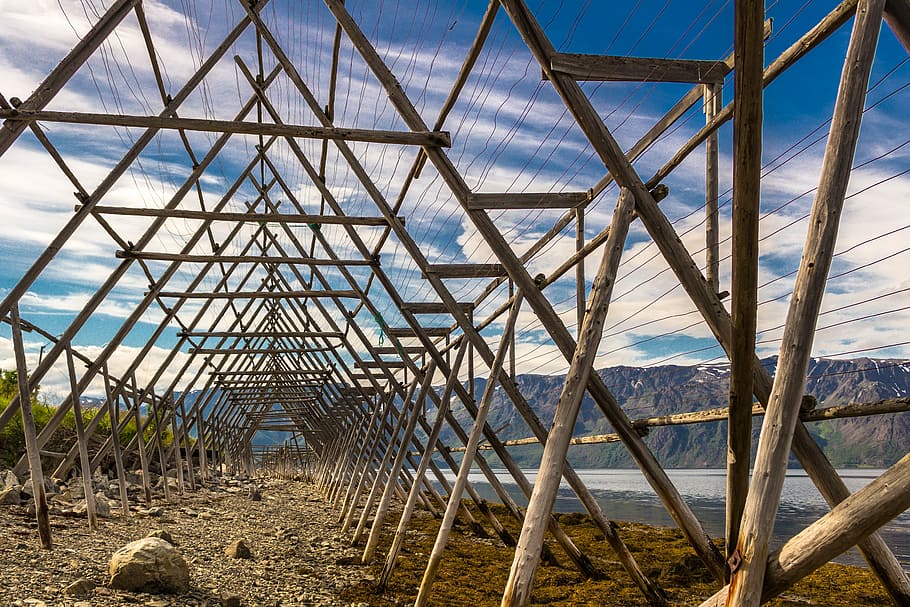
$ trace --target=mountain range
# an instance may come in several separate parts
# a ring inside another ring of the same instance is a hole
[[[619,366],[597,371],[630,419],[704,410],[727,406],[730,364],[689,366],[668,365],[646,368]],[[890,466],[910,450],[910,413],[896,413],[807,423],[807,427],[835,466],[880,468]],[[848,360],[819,358],[811,359],[805,392],[815,397],[819,408],[910,396],[910,360],[860,358]],[[724,467],[726,457],[726,421],[689,425],[653,427],[644,439],[663,466],[670,468],[701,468]],[[539,375],[520,375],[517,379],[519,389],[547,428],[551,424],[565,376]],[[620,442],[570,446],[569,461],[578,468],[616,468],[635,467],[634,463]],[[497,387],[487,421],[502,440],[530,437],[531,432],[501,387]],[[574,430],[575,436],[612,433],[613,429],[590,397],[585,394]],[[509,451],[522,466],[536,467],[541,451],[540,445],[512,446]],[[471,419],[461,406],[452,409],[467,431]],[[753,424],[753,461],[762,417],[755,417]],[[475,382],[475,393],[479,401],[486,381],[478,378]],[[773,375],[776,365],[776,356],[762,361]],[[450,445],[459,444],[450,431],[442,437]],[[496,463],[493,451],[484,451],[485,457]]]

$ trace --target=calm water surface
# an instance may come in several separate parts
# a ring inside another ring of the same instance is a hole
[[[610,519],[664,526],[676,526],[639,470],[594,469],[577,471]],[[725,471],[717,469],[676,469],[667,471],[670,478],[709,534],[715,537],[723,536],[724,519]],[[826,513],[829,509],[812,482],[803,470],[789,470],[786,478],[774,531],[775,536],[774,545],[778,546]],[[880,533],[905,567],[910,566],[910,511],[907,511],[881,529]],[[850,491],[854,492],[864,486],[884,471],[870,469],[847,469],[838,471]],[[554,509],[560,512],[571,512],[584,510],[570,489],[564,482],[560,489]],[[497,471],[497,476],[519,504],[525,505],[526,501],[507,471]],[[471,476],[471,481],[483,497],[493,500],[497,498],[481,473],[475,471]],[[865,563],[856,548],[836,560],[842,563],[860,565]],[[534,483],[535,471],[526,471],[529,480]]]

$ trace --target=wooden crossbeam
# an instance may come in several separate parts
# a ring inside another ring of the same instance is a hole
[[[337,260],[308,257],[263,256],[251,255],[213,255],[175,254],[156,252],[117,250],[114,256],[119,259],[139,259],[155,261],[176,261],[198,263],[252,263],[275,264],[299,264],[313,266],[363,266],[376,265],[372,260]]]
[[[450,312],[443,302],[411,302],[401,304],[402,310],[414,314],[446,314]],[[471,311],[475,306],[471,303],[458,303],[459,308],[466,313]]]
[[[469,193],[466,198],[466,206],[472,210],[541,209],[565,209],[577,207],[589,201],[588,192],[552,192],[550,193]]]
[[[288,376],[303,375],[307,376],[320,375],[330,375],[334,371],[331,369],[321,369],[311,370],[307,369],[293,370],[277,370],[245,370],[212,372],[210,375],[218,377],[229,376],[258,376],[262,375],[275,376]]]
[[[100,206],[93,207],[93,212],[97,214],[148,217],[160,217],[212,221],[283,223],[296,224],[329,225],[386,226],[389,222],[383,217],[367,217],[281,213],[225,212],[179,209],[124,207]],[[83,205],[75,205],[75,211],[80,211]],[[405,217],[397,217],[398,221],[405,222]]]
[[[422,346],[401,346],[400,348],[401,352],[408,354],[423,354],[427,350]],[[393,355],[400,354],[398,347],[378,347],[373,350],[380,355]]]
[[[162,292],[158,295],[162,297],[188,299],[295,299],[335,297],[342,298],[358,298],[357,292],[350,290],[297,290],[295,291],[259,291],[237,292]]]
[[[429,266],[428,271],[421,276],[426,279],[427,274],[433,274],[441,278],[491,278],[506,277],[507,273],[501,264],[496,263],[484,264],[476,264],[467,263],[463,264],[436,264]]]
[[[177,337],[193,337],[197,338],[212,337],[248,337],[252,338],[257,337],[292,338],[341,338],[345,335],[340,332],[307,331],[297,332],[282,332],[278,331],[272,332],[253,331],[249,332],[245,331],[181,331],[177,333]]]
[[[356,366],[361,369],[399,369],[404,368],[407,366],[403,361],[397,360],[395,361],[362,361],[357,363]]]
[[[723,81],[730,68],[724,61],[647,58],[586,54],[558,53],[551,58],[550,64],[553,71],[564,73],[576,80],[589,81],[677,82],[686,83],[715,83]]]
[[[413,329],[409,327],[405,327],[403,328],[389,328],[385,331],[388,335],[399,338],[413,338],[417,337]],[[448,327],[425,327],[421,329],[426,336],[431,337],[442,337],[450,334],[450,330]]]
[[[448,132],[438,131],[408,132],[268,123],[153,116],[125,115],[37,110],[0,109],[0,119],[27,122],[35,121],[64,123],[181,130],[314,139],[355,141],[399,145],[412,145],[438,147],[451,147],[451,139]]]
[[[237,354],[303,354],[309,351],[305,349],[283,348],[203,348],[189,347],[189,354],[216,354],[218,355]]]

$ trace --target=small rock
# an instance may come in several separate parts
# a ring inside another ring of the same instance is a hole
[[[189,587],[189,572],[187,563],[171,544],[160,538],[143,538],[126,545],[115,552],[110,561],[109,571],[111,576],[110,585],[115,588],[127,590],[156,589],[166,592],[177,593],[185,592]]]
[[[252,554],[246,543],[242,540],[237,540],[229,545],[224,551],[227,556],[231,558],[237,558],[248,559],[252,558]]]
[[[163,515],[163,509],[157,505],[153,507],[149,508],[144,512],[147,516],[152,517],[158,517]]]
[[[0,471],[0,489],[7,488],[15,486],[20,485],[20,482],[13,470],[5,469]]]
[[[250,488],[248,496],[251,501],[261,501],[262,497],[260,492],[257,487]]]
[[[85,578],[80,578],[64,588],[63,593],[67,595],[82,598],[90,596],[95,588],[95,583],[92,581]]]
[[[173,546],[178,546],[168,531],[162,529],[158,529],[150,532],[147,537],[159,538],[169,543]]]
[[[240,598],[238,595],[230,594],[222,594],[220,597],[220,603],[222,607],[241,607],[242,603]]]
[[[73,604],[73,607],[92,607],[92,605],[90,601],[78,601]]]
[[[12,486],[1,491],[0,492],[0,505],[19,505],[21,502],[21,495],[18,488]]]

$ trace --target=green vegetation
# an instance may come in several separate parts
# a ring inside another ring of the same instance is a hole
[[[8,424],[0,430],[0,468],[11,468],[25,452],[25,444],[21,412],[17,411]],[[44,448],[49,451],[64,452],[68,450],[75,440],[75,413],[71,408],[64,416],[60,426]],[[39,396],[39,389],[30,396],[37,432],[41,432],[58,411],[57,407],[49,404]],[[4,411],[14,397],[18,395],[17,372],[0,370],[0,412]],[[120,433],[120,442],[125,445],[134,438],[136,431],[135,419],[131,417]],[[105,414],[98,425],[95,437],[108,437],[111,431],[111,421]],[[86,425],[99,413],[100,409],[92,407],[84,407],[82,413],[83,421]],[[155,422],[146,424],[144,435],[147,442],[154,434]],[[171,431],[165,428],[162,433],[164,444],[169,445],[172,439]],[[49,458],[43,458],[44,467],[55,466],[57,462]]]

